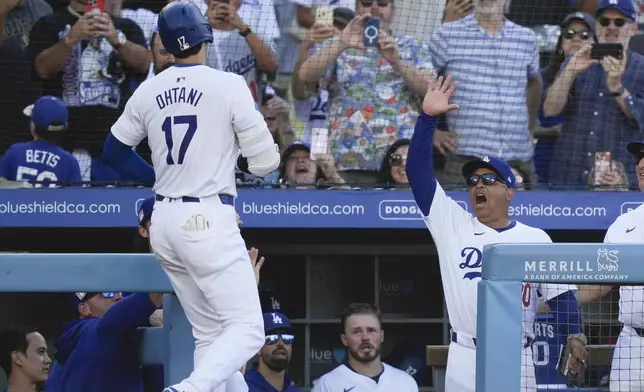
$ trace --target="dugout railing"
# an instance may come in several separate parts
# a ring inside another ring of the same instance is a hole
[[[522,282],[618,285],[637,285],[644,281],[644,273],[640,266],[642,246],[638,245],[593,244],[570,243],[566,244],[500,244],[486,246],[483,250],[485,262],[482,268],[482,279],[478,284],[478,309],[486,309],[477,313],[477,391],[483,392],[520,390],[521,351],[518,343],[515,347],[507,343],[514,341],[521,342],[522,304],[517,299],[521,292]],[[603,355],[606,362],[606,350]]]

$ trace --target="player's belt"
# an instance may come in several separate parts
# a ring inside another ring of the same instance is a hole
[[[170,200],[180,200],[185,203],[199,203],[201,202],[200,198],[185,196],[178,198],[171,198],[156,194],[155,196],[155,200],[160,202],[167,199]],[[222,204],[233,206],[234,204],[234,200],[233,196],[224,194],[217,195],[218,196]]]
[[[476,345],[476,338],[472,337],[468,337],[463,335],[459,335],[456,331],[451,331],[451,341],[458,344],[462,345],[466,347],[474,348]],[[526,337],[525,339],[524,348],[531,346],[533,342],[533,338]]]

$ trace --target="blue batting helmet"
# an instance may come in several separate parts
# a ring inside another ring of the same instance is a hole
[[[212,28],[198,7],[191,0],[177,0],[171,2],[162,9],[158,18],[158,30],[161,41],[166,50],[171,54],[176,55],[184,51],[204,42],[213,42]]]

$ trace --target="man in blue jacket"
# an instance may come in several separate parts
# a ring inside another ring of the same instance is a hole
[[[249,370],[245,373],[245,378],[249,388],[249,392],[300,392],[300,389],[294,386],[290,378],[286,373],[292,354],[292,346],[295,337],[293,328],[291,322],[284,314],[277,312],[269,312],[263,314],[266,338],[265,344],[261,349],[259,353],[259,362],[257,368]]]
[[[162,293],[136,293],[123,298],[119,292],[90,293],[81,292],[73,294],[79,315],[79,319],[66,324],[61,337],[53,344],[56,348],[55,363],[45,385],[47,392],[139,392],[143,390],[141,367],[138,359],[139,337],[137,331],[139,327],[149,326],[149,319],[152,314],[162,303]]]

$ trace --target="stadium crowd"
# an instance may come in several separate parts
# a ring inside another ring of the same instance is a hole
[[[405,167],[410,141],[428,83],[435,73],[452,75],[461,83],[456,97],[461,108],[442,118],[434,138],[436,176],[445,187],[463,188],[462,165],[473,157],[495,155],[510,162],[519,189],[574,188],[624,190],[638,189],[638,171],[626,146],[631,141],[644,139],[644,58],[636,5],[632,0],[617,0],[602,8],[599,0],[572,0],[565,6],[533,5],[533,1],[449,0],[432,8],[426,18],[440,21],[427,37],[392,28],[402,5],[396,0],[195,0],[212,25],[214,41],[208,48],[208,66],[244,76],[283,157],[280,170],[261,178],[238,172],[238,186],[298,189],[409,188]],[[156,31],[156,12],[163,4],[130,3],[119,0],[48,0],[0,0],[0,178],[40,186],[142,186],[116,172],[101,160],[102,143],[130,97],[140,84],[173,65],[174,58],[165,51]],[[75,293],[72,305],[78,314],[56,341],[56,358],[49,358],[45,339],[36,328],[20,327],[4,332],[0,339],[0,365],[9,378],[8,392],[30,391],[47,380],[47,391],[75,391],[81,383],[70,379],[70,367],[89,381],[117,373],[139,388],[159,392],[163,384],[159,368],[144,369],[142,377],[132,341],[137,327],[163,325],[159,294],[110,293]],[[258,354],[257,368],[240,370],[251,391],[296,391],[286,373],[295,336],[289,318],[272,307],[274,299],[263,299],[266,344]],[[379,364],[380,315],[376,306],[351,304],[342,316],[342,340],[360,371],[368,374],[373,361]],[[623,44],[623,58],[591,59],[591,42]],[[365,48],[363,22],[367,14],[380,20],[377,46]],[[139,213],[139,234],[146,239],[152,205],[144,203]],[[373,333],[362,340],[349,336],[358,324]],[[253,249],[249,250],[258,282],[262,261]],[[78,372],[89,357],[99,358],[102,364]],[[329,7],[331,16],[323,24],[315,18]],[[137,150],[149,162],[150,152],[145,142]]]

